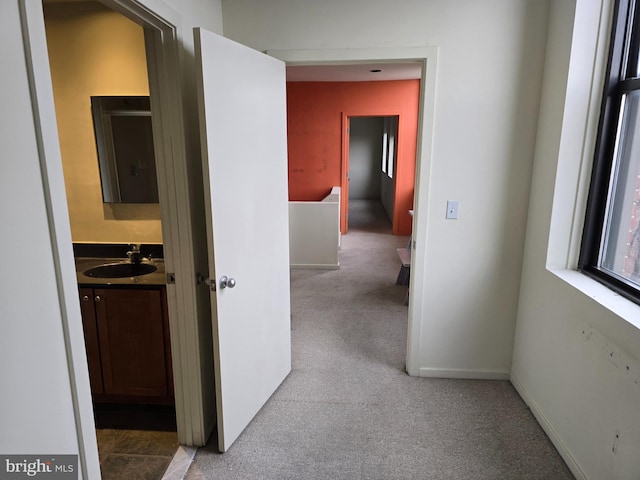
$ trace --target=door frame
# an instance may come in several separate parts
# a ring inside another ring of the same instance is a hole
[[[436,90],[438,46],[417,47],[346,49],[291,50],[268,50],[266,53],[286,62],[287,65],[342,65],[373,63],[392,63],[414,61],[422,63],[420,91],[419,117],[414,194],[414,214],[412,228],[413,232],[408,320],[406,369],[411,376],[419,376],[419,359],[421,332],[421,321],[424,309],[423,304],[426,267],[426,243],[428,223],[427,208],[430,192],[430,175],[432,159]],[[343,133],[345,128],[343,120]]]
[[[182,24],[181,16],[161,0],[98,0],[104,4],[145,28],[145,42],[156,155],[165,265],[166,271],[175,274],[175,284],[167,284],[167,297],[171,342],[178,443],[189,446],[204,446],[215,425],[215,396],[212,365],[208,370],[204,365],[212,356],[210,317],[202,318],[196,280],[199,270],[206,273],[206,266],[196,265],[195,242],[194,237],[197,226],[192,220],[190,191],[191,191],[187,153],[181,80],[180,44],[178,26]],[[199,294],[209,296],[204,285]]]
[[[203,368],[203,363],[208,358],[205,349],[212,339],[203,339],[203,323],[210,320],[200,318],[197,299],[194,247],[195,225],[192,221],[182,95],[179,27],[182,23],[181,16],[161,0],[99,0],[105,5],[144,27],[154,132],[165,261],[166,270],[175,274],[175,283],[167,286],[178,438],[180,444],[191,446],[204,446],[215,424],[215,393],[213,389],[213,368]],[[61,171],[61,159],[41,0],[19,0],[22,28],[28,49],[26,56],[32,93],[34,118],[40,141],[46,204],[52,219],[62,233],[70,231],[64,182]],[[97,468],[97,450],[94,459],[95,429],[91,398],[85,389],[87,373],[82,325],[72,318],[78,302],[74,261],[69,238],[62,234],[52,241],[54,263],[62,278],[59,288],[64,314],[63,323],[80,453],[80,468],[85,477]]]

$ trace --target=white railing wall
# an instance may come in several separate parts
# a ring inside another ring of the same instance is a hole
[[[340,246],[340,187],[333,187],[329,195],[321,201],[301,201],[289,202],[290,254],[290,265],[294,268],[304,268],[335,269],[339,268],[339,260],[338,253]]]

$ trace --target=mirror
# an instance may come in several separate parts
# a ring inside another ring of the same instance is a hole
[[[104,203],[159,203],[158,197],[150,102],[148,96],[91,96],[91,103]]]

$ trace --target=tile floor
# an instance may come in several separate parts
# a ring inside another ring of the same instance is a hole
[[[103,429],[96,429],[100,462],[103,480],[161,480],[179,446],[176,432],[128,430]]]

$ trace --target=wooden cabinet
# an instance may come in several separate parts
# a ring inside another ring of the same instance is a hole
[[[93,300],[93,289],[89,288],[80,288],[80,302],[85,341],[85,345],[88,363],[91,391],[93,395],[104,394],[100,354],[100,349],[96,316]]]
[[[100,288],[80,288],[81,306],[92,393],[95,402],[149,403],[173,404],[173,386],[167,310],[164,287],[152,288],[124,288],[104,287]]]

